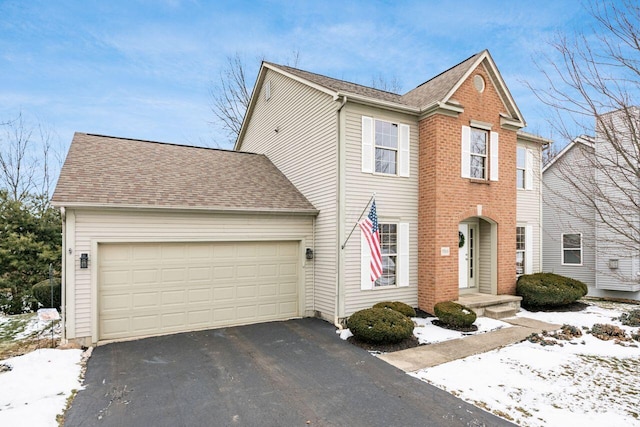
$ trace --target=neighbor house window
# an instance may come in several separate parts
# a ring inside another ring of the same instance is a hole
[[[375,172],[395,175],[397,171],[398,145],[398,125],[394,123],[379,120],[375,120]]]
[[[582,243],[581,234],[562,234],[562,263],[566,265],[582,265]]]
[[[525,148],[517,147],[517,154],[516,173],[517,187],[519,189],[525,189],[525,185],[528,185],[528,183],[525,183],[526,179],[526,173],[527,151]]]
[[[516,274],[519,275],[525,274],[525,266],[526,238],[526,227],[518,226],[516,229]]]
[[[398,251],[398,235],[397,224],[379,223],[380,243],[382,258],[382,264],[383,270],[382,275],[374,284],[375,287],[390,286],[396,285],[396,270]]]
[[[470,177],[478,179],[486,179],[487,163],[487,152],[488,132],[481,129],[471,128],[470,160]]]

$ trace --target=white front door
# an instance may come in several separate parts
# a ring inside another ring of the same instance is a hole
[[[477,238],[477,224],[461,223],[459,226],[459,289],[475,288],[475,281],[477,265],[477,256],[476,252]]]

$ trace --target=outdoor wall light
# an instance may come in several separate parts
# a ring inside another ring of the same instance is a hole
[[[81,268],[85,269],[88,268],[88,254],[86,253],[82,253],[80,257],[80,268]]]
[[[309,248],[306,248],[306,252],[305,255],[307,260],[309,260],[313,259],[314,256],[313,249]]]
[[[618,263],[618,259],[609,259],[608,264],[609,268],[612,269],[618,269],[619,265]]]

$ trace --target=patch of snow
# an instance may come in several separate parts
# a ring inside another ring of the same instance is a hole
[[[343,329],[336,331],[340,334],[340,338],[343,340],[346,340],[353,335],[349,329]]]
[[[429,344],[441,342],[454,339],[462,338],[465,336],[480,334],[512,326],[508,323],[497,320],[479,316],[473,324],[477,326],[478,330],[474,332],[462,332],[451,330],[437,326],[431,323],[437,318],[412,318],[416,326],[414,329],[414,334],[418,339],[420,344]]]
[[[66,401],[73,389],[82,389],[80,379],[82,350],[74,350],[40,349],[21,356],[3,360],[2,363],[11,366],[12,370],[0,374],[0,425],[7,426],[19,425],[48,426],[58,426],[56,415],[61,413],[66,405]]]
[[[517,315],[557,324],[570,324],[583,330],[583,335],[570,341],[560,341],[563,345],[543,346],[526,341],[496,350],[447,363],[410,374],[449,392],[492,413],[503,416],[522,426],[575,425],[639,425],[636,390],[640,369],[640,350],[637,341],[623,347],[612,341],[602,341],[585,332],[584,327],[590,328],[596,323],[609,323],[620,327],[630,332],[639,328],[626,327],[614,319],[622,315],[620,310],[591,305],[582,312],[528,312],[523,310]]]

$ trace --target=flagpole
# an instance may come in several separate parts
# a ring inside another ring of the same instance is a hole
[[[341,249],[344,249],[353,232],[358,225],[359,222],[363,215],[364,214],[371,203],[375,198],[376,193],[374,192],[372,196],[363,210],[351,231],[346,239],[344,243],[341,247]]]

